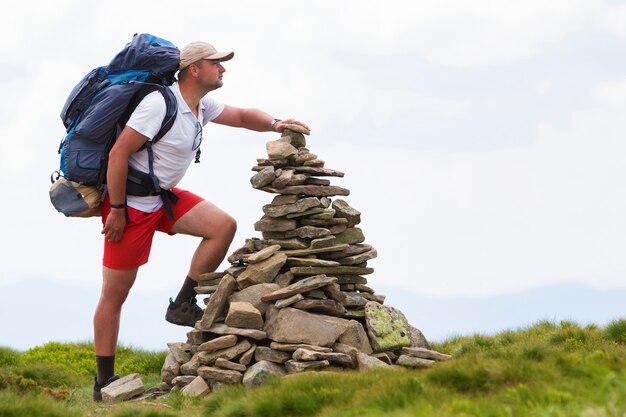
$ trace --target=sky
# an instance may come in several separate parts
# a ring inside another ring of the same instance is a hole
[[[72,87],[92,68],[106,64],[138,32],[149,32],[181,46],[198,39],[212,42],[218,50],[235,50],[235,58],[225,64],[224,87],[210,94],[229,105],[260,108],[278,118],[296,117],[312,127],[308,148],[346,176],[332,182],[352,190],[347,203],[361,211],[365,240],[379,250],[369,285],[383,289],[389,305],[402,304],[409,321],[436,337],[479,330],[489,332],[546,318],[602,323],[626,315],[622,303],[608,296],[601,316],[568,301],[553,289],[578,287],[581,304],[585,293],[601,297],[626,291],[626,116],[626,4],[616,1],[559,0],[495,1],[256,1],[200,2],[178,7],[166,1],[48,1],[17,2],[0,15],[0,89],[0,170],[4,191],[0,208],[0,293],[6,301],[0,311],[0,344],[23,349],[52,340],[90,340],[92,316],[101,283],[102,237],[100,219],[67,219],[52,208],[47,195],[50,173],[58,168],[57,147],[65,131],[58,115]],[[191,166],[180,186],[196,192],[230,213],[239,223],[232,250],[254,235],[253,225],[272,196],[251,188],[249,181],[256,158],[265,157],[265,143],[277,136],[214,125],[206,129],[201,164]],[[155,349],[184,339],[184,332],[153,317],[178,290],[197,242],[193,238],[157,236],[149,264],[141,269],[122,318],[121,341]],[[522,314],[512,311],[478,315],[473,323],[463,323],[464,308],[515,297],[530,297],[544,290],[555,295],[549,311],[530,307]],[[22,301],[33,308],[39,333],[13,320],[13,308]],[[442,320],[443,310],[453,318]]]

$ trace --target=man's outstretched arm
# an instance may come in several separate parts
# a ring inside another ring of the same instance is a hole
[[[285,129],[288,124],[296,124],[309,129],[307,125],[295,119],[289,119],[283,120],[272,125],[274,118],[270,115],[258,109],[246,109],[225,105],[224,109],[220,115],[211,121],[215,123],[226,125],[233,127],[239,127],[260,132],[272,131],[281,132]]]

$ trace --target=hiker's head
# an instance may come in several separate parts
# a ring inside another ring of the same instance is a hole
[[[234,52],[218,52],[214,46],[207,42],[197,41],[186,45],[182,50],[180,55],[179,76],[179,81],[184,81],[187,77],[190,70],[196,75],[198,75],[198,71],[211,70],[208,66],[212,67],[220,72],[224,72],[221,62],[230,60],[234,57]]]

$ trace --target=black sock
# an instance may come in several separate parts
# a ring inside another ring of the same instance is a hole
[[[103,387],[114,374],[115,356],[96,356],[97,374],[97,381],[99,386]]]
[[[189,302],[191,299],[196,297],[196,293],[195,288],[198,284],[198,282],[194,280],[187,276],[174,302],[175,304],[179,305],[183,302]]]

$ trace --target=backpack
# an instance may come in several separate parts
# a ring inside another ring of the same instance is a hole
[[[127,195],[161,195],[169,215],[172,194],[160,189],[158,178],[154,175],[152,146],[167,133],[173,124],[177,113],[176,99],[169,87],[175,80],[175,74],[179,67],[180,50],[170,42],[148,34],[135,34],[131,42],[115,56],[108,66],[98,67],[89,72],[72,90],[60,114],[67,131],[59,145],[60,163],[59,170],[54,172],[51,178],[52,183],[61,181],[67,186],[50,188],[50,197],[55,208],[67,216],[81,216],[76,211],[76,203],[69,208],[67,200],[80,199],[83,193],[76,191],[68,197],[71,187],[66,184],[75,184],[102,189],[105,183],[109,152],[134,110],[144,97],[154,91],[159,91],[165,99],[166,113],[160,129],[154,138],[143,145],[147,150],[149,158],[149,173],[143,173],[129,167]],[[65,195],[53,195],[54,190]]]

